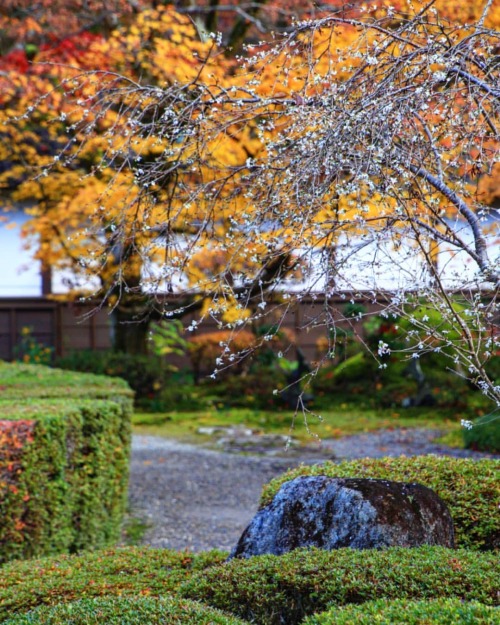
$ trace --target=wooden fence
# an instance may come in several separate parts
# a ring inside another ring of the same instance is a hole
[[[112,318],[107,309],[97,310],[95,304],[58,301],[43,297],[28,298],[0,298],[0,359],[11,360],[16,357],[16,348],[21,340],[23,328],[30,328],[31,334],[37,342],[52,348],[55,356],[64,356],[75,350],[101,350],[110,349],[112,345],[113,326]],[[281,322],[281,327],[294,331],[297,342],[308,361],[314,361],[318,356],[318,340],[326,338],[325,327],[320,323],[324,304],[321,298],[305,300],[288,309]],[[381,307],[384,295],[380,294],[379,301],[371,301],[368,305],[367,300],[348,294],[328,303],[343,311],[347,302],[362,303],[368,310],[375,311]],[[193,335],[187,333],[187,337],[218,330],[215,320],[208,320],[199,326]],[[172,356],[173,364],[180,366],[190,365],[186,357]],[[500,318],[496,318],[491,325],[496,333],[500,332]],[[182,321],[187,327],[196,316],[189,315]],[[357,332],[363,331],[359,322],[356,327]]]
[[[113,328],[112,320],[108,310],[96,310],[95,305],[58,301],[43,297],[23,298],[0,298],[0,359],[11,360],[16,356],[15,351],[21,340],[23,328],[30,328],[31,334],[37,342],[53,348],[55,356],[64,356],[75,350],[102,350],[111,348]],[[293,331],[300,346],[309,361],[317,357],[317,343],[320,338],[325,337],[325,329],[316,322],[323,306],[322,300],[307,300],[288,310],[281,323],[282,327]],[[209,319],[197,328],[196,334],[215,331],[217,327],[215,321]],[[187,327],[195,316],[189,315],[183,321]],[[188,364],[185,359],[175,358],[177,364]],[[337,303],[340,309],[345,303],[345,299],[339,299]]]
[[[111,336],[112,328],[110,318],[106,311],[99,311],[92,315],[88,315],[94,308],[90,305],[82,305],[70,302],[60,302],[41,297],[31,298],[1,298],[0,303],[0,359],[11,360],[15,357],[15,350],[21,340],[23,328],[30,328],[31,334],[36,341],[46,346],[52,347],[56,356],[63,356],[74,350],[88,349],[95,350],[111,348]]]

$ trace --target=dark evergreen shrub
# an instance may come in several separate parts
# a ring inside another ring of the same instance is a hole
[[[427,546],[413,549],[395,548],[384,550],[364,550],[342,549],[330,551],[320,550],[296,550],[280,556],[261,556],[244,559],[233,559],[223,565],[208,569],[193,577],[180,588],[179,593],[187,598],[194,599],[260,625],[298,625],[306,616],[323,611],[334,604],[340,606],[378,599],[398,599],[413,600],[455,598],[466,601],[476,601],[489,605],[499,605],[499,593],[500,565],[496,554]]]

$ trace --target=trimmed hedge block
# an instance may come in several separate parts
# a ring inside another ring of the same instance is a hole
[[[144,597],[125,598],[111,597],[86,599],[72,603],[59,605],[54,607],[43,607],[24,615],[19,615],[5,621],[3,625],[68,625],[88,625],[106,623],[106,625],[136,625],[140,624],[183,625],[244,625],[243,621],[192,601],[171,597],[158,598]]]
[[[423,599],[456,598],[467,601],[477,601],[489,605],[497,605],[500,600],[499,594],[500,564],[496,554],[427,546],[413,549],[395,548],[384,550],[363,550],[341,549],[332,551],[318,550],[298,550],[279,556],[259,556],[247,559],[233,559],[224,565],[211,568],[195,576],[180,588],[179,595],[196,600],[261,625],[298,625],[306,616],[323,611],[332,605],[357,604],[381,598]]]
[[[474,602],[464,602],[459,599],[448,599],[446,600],[424,601],[406,601],[402,600],[388,601],[383,600],[340,608],[336,607],[324,613],[307,618],[302,625],[374,625],[424,625],[497,625],[500,621],[500,609]]]
[[[125,402],[131,409],[134,395],[125,381],[119,378],[114,378],[86,373],[81,373],[37,365],[4,362],[0,361],[0,399],[47,398],[96,398],[129,400]]]
[[[65,555],[28,561],[11,562],[0,568],[0,622],[16,613],[24,613],[39,606],[63,604],[81,599],[104,596],[138,597],[142,595],[158,596],[175,592],[183,582],[187,581],[193,574],[201,572],[212,566],[223,564],[228,553],[214,551],[197,554],[159,549],[143,548],[120,548],[69,556]]]
[[[13,559],[99,548],[114,543],[119,537],[126,502],[130,445],[132,397],[128,388],[112,383],[106,395],[106,378],[86,387],[87,377],[72,374],[70,386],[58,386],[54,383],[67,378],[45,367],[1,363],[0,372],[0,563]]]
[[[282,484],[301,475],[325,475],[329,477],[356,478],[375,478],[402,482],[419,483],[432,489],[447,505],[454,521],[456,546],[474,549],[491,549],[498,545],[500,538],[500,516],[498,512],[500,497],[500,460],[483,460],[461,459],[428,455],[428,456],[370,459],[348,461],[337,464],[329,462],[320,465],[302,466],[287,472],[272,481],[264,487],[259,507],[267,505],[272,499]]]

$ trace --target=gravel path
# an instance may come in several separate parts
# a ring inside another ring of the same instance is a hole
[[[431,442],[440,432],[420,429],[402,429],[356,435],[334,440],[323,440],[320,446],[285,452],[281,444],[260,455],[245,455],[223,451],[215,451],[156,437],[133,436],[129,499],[132,516],[142,518],[149,526],[142,542],[147,545],[178,550],[184,549],[199,551],[214,548],[229,550],[235,545],[242,532],[256,512],[262,486],[273,477],[302,462],[314,463],[332,459],[338,460],[370,456],[374,457],[406,455],[434,454],[479,458],[491,455],[450,448]]]

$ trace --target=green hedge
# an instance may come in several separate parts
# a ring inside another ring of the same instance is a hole
[[[243,621],[204,606],[192,601],[170,597],[158,598],[142,597],[128,598],[106,597],[107,598],[86,599],[72,603],[59,605],[54,607],[44,607],[24,615],[19,615],[5,621],[5,625],[79,625],[148,625],[244,625]]]
[[[497,511],[500,498],[500,460],[482,460],[460,459],[428,455],[428,456],[370,459],[348,461],[337,464],[328,462],[321,465],[303,466],[291,470],[273,480],[264,487],[260,506],[265,506],[270,502],[282,484],[300,475],[326,475],[330,477],[343,477],[374,478],[405,482],[417,482],[434,490],[448,506],[454,521],[456,546],[474,549],[492,548],[497,545],[500,537],[500,516]]]
[[[126,501],[130,447],[130,418],[132,407],[132,396],[128,387],[120,382],[116,385],[103,378],[72,375],[68,377],[61,372],[44,367],[1,363],[0,371],[0,563],[11,560],[105,546],[114,543],[119,537]]]
[[[455,598],[492,605],[499,603],[500,565],[496,554],[427,546],[415,549],[395,548],[384,550],[296,550],[280,556],[261,556],[245,559],[233,559],[224,565],[211,568],[193,577],[181,587],[179,593],[184,597],[197,600],[247,620],[264,625],[299,624],[305,616],[324,611],[332,604],[343,605],[384,598],[391,599],[401,598],[414,599]]]
[[[388,601],[382,600],[365,603],[359,606],[350,606],[341,608],[335,607],[328,611],[308,618],[304,621],[303,625],[374,625],[425,625],[497,625],[500,621],[500,609],[475,602],[464,602],[459,599],[446,599],[448,600],[424,601],[409,601],[402,600]]]
[[[134,547],[103,550],[77,555],[63,555],[35,560],[11,562],[0,568],[0,622],[17,613],[24,613],[39,606],[63,604],[81,599],[103,596],[128,596],[137,597],[143,595],[157,596],[175,592],[179,586],[194,574],[215,565],[221,565],[227,557],[227,553],[214,551],[196,554],[166,550]]]

